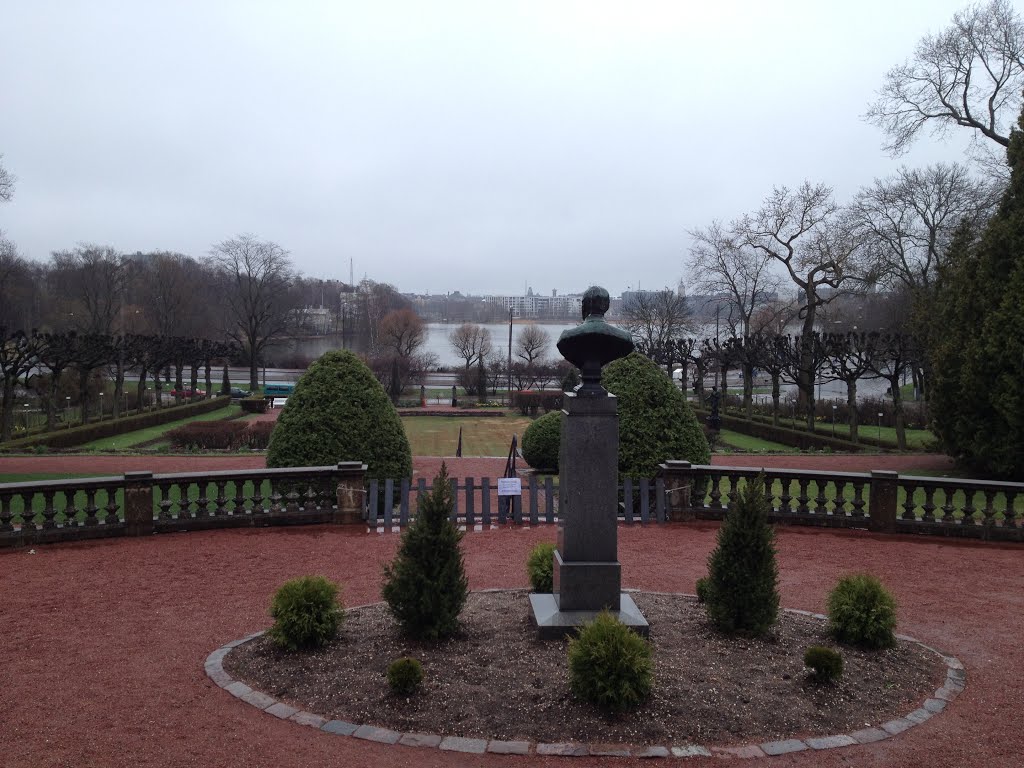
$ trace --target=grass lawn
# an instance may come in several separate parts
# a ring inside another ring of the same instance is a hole
[[[520,441],[525,430],[533,420],[527,417],[509,415],[504,417],[484,417],[404,416],[402,420],[414,456],[453,456],[456,451],[460,427],[463,433],[463,456],[507,456],[513,434],[518,435]]]
[[[93,441],[81,446],[82,450],[105,451],[114,451],[125,450],[158,438],[175,428],[194,421],[215,421],[238,416],[242,411],[240,405],[230,405],[224,408],[197,416],[187,418],[164,424]]]
[[[719,434],[719,441],[724,449],[738,449],[746,451],[763,453],[770,452],[784,452],[791,453],[799,450],[792,447],[779,443],[761,439],[749,435],[722,429]]]
[[[906,429],[905,433],[908,450],[925,451],[930,449],[936,438],[930,430],[924,429]],[[894,427],[881,426],[880,430],[877,425],[861,423],[858,429],[858,435],[864,438],[877,439],[896,445],[896,431]],[[805,421],[799,418],[795,423],[792,418],[780,417],[780,426],[805,430]],[[816,434],[832,437],[832,424],[830,420],[816,423]],[[835,437],[845,439],[849,439],[849,428],[847,424],[836,422],[835,427]]]

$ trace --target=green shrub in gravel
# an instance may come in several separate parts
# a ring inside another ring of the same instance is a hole
[[[716,548],[709,557],[709,573],[704,603],[711,623],[722,632],[759,636],[766,634],[777,619],[780,600],[778,590],[778,569],[775,556],[774,531],[768,521],[768,502],[765,495],[765,478],[760,474],[741,490],[735,503],[731,504],[718,534]]]
[[[550,412],[533,421],[523,433],[522,446],[523,455],[528,464],[535,470],[546,472],[558,472],[559,466],[559,455],[561,434],[562,412],[559,410]]]
[[[387,679],[390,689],[397,694],[407,695],[415,692],[421,684],[424,677],[422,664],[416,659],[409,657],[402,657],[392,662],[389,666],[387,672]]]
[[[382,594],[391,612],[407,635],[415,638],[436,641],[451,637],[459,628],[458,618],[468,596],[468,586],[460,544],[463,534],[450,520],[454,500],[446,466],[443,462],[440,471],[434,479],[431,492],[419,496],[417,515],[402,534],[397,555],[393,561],[385,566]]]
[[[817,681],[823,683],[833,683],[841,677],[843,669],[843,662],[841,654],[837,651],[827,647],[814,645],[807,648],[804,655],[804,665],[812,670],[812,677]]]
[[[653,478],[657,472],[658,465],[669,459],[687,460],[694,464],[710,464],[710,448],[698,420],[680,390],[657,364],[636,352],[604,366],[601,384],[618,398],[619,429],[619,478]]]
[[[270,613],[275,622],[267,633],[277,645],[290,651],[317,648],[333,638],[344,619],[344,609],[337,603],[338,585],[321,576],[304,576],[286,582],[277,591],[272,600]]]
[[[569,643],[568,654],[570,685],[573,694],[579,698],[610,710],[625,711],[639,706],[650,694],[653,683],[653,667],[650,644],[607,611],[602,611],[593,621],[584,625]]]
[[[554,542],[540,542],[532,549],[528,557],[527,566],[529,580],[534,593],[551,593],[553,588],[553,556],[556,546]]]
[[[833,637],[841,642],[868,649],[879,649],[891,647],[895,644],[896,604],[891,594],[876,577],[868,574],[857,574],[842,577],[830,593],[828,599],[829,628]]]
[[[365,363],[351,351],[329,351],[314,362],[296,384],[295,389],[282,410],[271,436],[266,457],[267,467],[329,466],[341,461],[362,461],[368,465],[367,478],[400,480],[412,475],[411,449],[401,421],[386,392]]]
[[[705,603],[707,599],[709,587],[709,577],[702,577],[696,581],[696,595],[698,603]]]

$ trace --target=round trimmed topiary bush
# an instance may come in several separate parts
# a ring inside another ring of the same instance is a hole
[[[856,574],[841,578],[828,596],[829,627],[832,634],[838,641],[863,648],[874,649],[888,648],[895,644],[896,604],[892,596],[876,577],[869,574]]]
[[[570,642],[568,652],[570,687],[575,696],[602,707],[617,711],[623,711],[637,707],[649,696],[653,683],[653,667],[650,644],[607,611],[602,611],[593,621],[584,625]]]
[[[841,654],[836,650],[822,646],[809,646],[805,652],[803,664],[812,670],[812,676],[817,682],[826,683],[833,683],[841,677],[843,669],[843,662]]]
[[[553,589],[553,556],[556,546],[554,542],[540,542],[532,549],[528,557],[527,570],[531,586],[534,592],[541,593],[551,593]]]
[[[522,446],[523,455],[528,464],[535,470],[547,472],[557,473],[559,469],[559,457],[561,433],[562,412],[558,410],[549,412],[533,421],[523,433]]]
[[[602,382],[604,387],[618,397],[619,429],[619,478],[654,478],[660,464],[669,459],[687,460],[694,464],[710,464],[710,448],[699,423],[683,394],[661,368],[645,356],[635,352],[610,363],[603,369]]]
[[[407,695],[416,691],[421,684],[424,677],[422,664],[417,659],[409,657],[402,657],[392,662],[389,666],[387,672],[387,679],[390,689],[397,694]]]
[[[272,434],[267,452],[267,467],[327,466],[342,461],[362,461],[368,465],[367,477],[381,479],[410,477],[412,473],[411,449],[400,419],[386,392],[363,361],[351,351],[330,351],[315,361],[297,383],[278,419]]]
[[[337,603],[338,585],[322,576],[304,576],[285,582],[277,591],[272,600],[270,613],[275,622],[267,633],[277,645],[291,651],[319,647],[334,637],[344,618],[344,609]]]

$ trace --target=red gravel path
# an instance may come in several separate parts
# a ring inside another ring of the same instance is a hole
[[[210,683],[202,672],[206,655],[219,645],[267,626],[268,597],[285,579],[317,572],[344,582],[344,602],[353,605],[378,599],[382,564],[392,556],[399,537],[322,527],[161,535],[152,538],[54,546],[0,554],[0,619],[5,655],[0,691],[0,764],[13,768],[72,766],[438,766],[581,765],[597,762],[465,755],[374,744],[325,734],[260,713]],[[957,655],[968,668],[968,688],[944,713],[909,732],[884,742],[822,753],[771,758],[771,766],[903,766],[907,767],[1020,766],[1024,735],[1016,724],[1024,703],[1019,674],[1024,662],[1024,552],[1021,547],[959,543],[927,538],[781,529],[778,536],[784,605],[822,611],[828,586],[843,572],[870,569],[893,588],[901,608],[900,630]],[[626,587],[691,592],[715,539],[713,524],[620,528],[620,555]],[[469,533],[464,541],[470,583],[473,588],[526,586],[523,563],[532,544],[555,536],[552,527]],[[599,766],[617,766],[630,761],[606,759]]]

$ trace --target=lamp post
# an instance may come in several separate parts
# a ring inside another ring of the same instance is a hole
[[[99,421],[103,421],[103,412],[104,414],[103,405],[103,400],[104,392],[100,391],[99,394]]]
[[[881,436],[881,420],[883,415],[882,411],[877,413],[878,421],[878,438],[879,446],[880,448]]]
[[[836,404],[832,404],[832,437],[835,438],[836,414],[837,406]]]
[[[27,435],[28,429],[28,415],[29,403],[24,403],[23,406],[24,407],[23,414],[23,425]]]
[[[65,401],[66,399],[65,416],[67,424],[67,428],[70,429],[71,425],[70,412],[70,396],[66,396]]]

